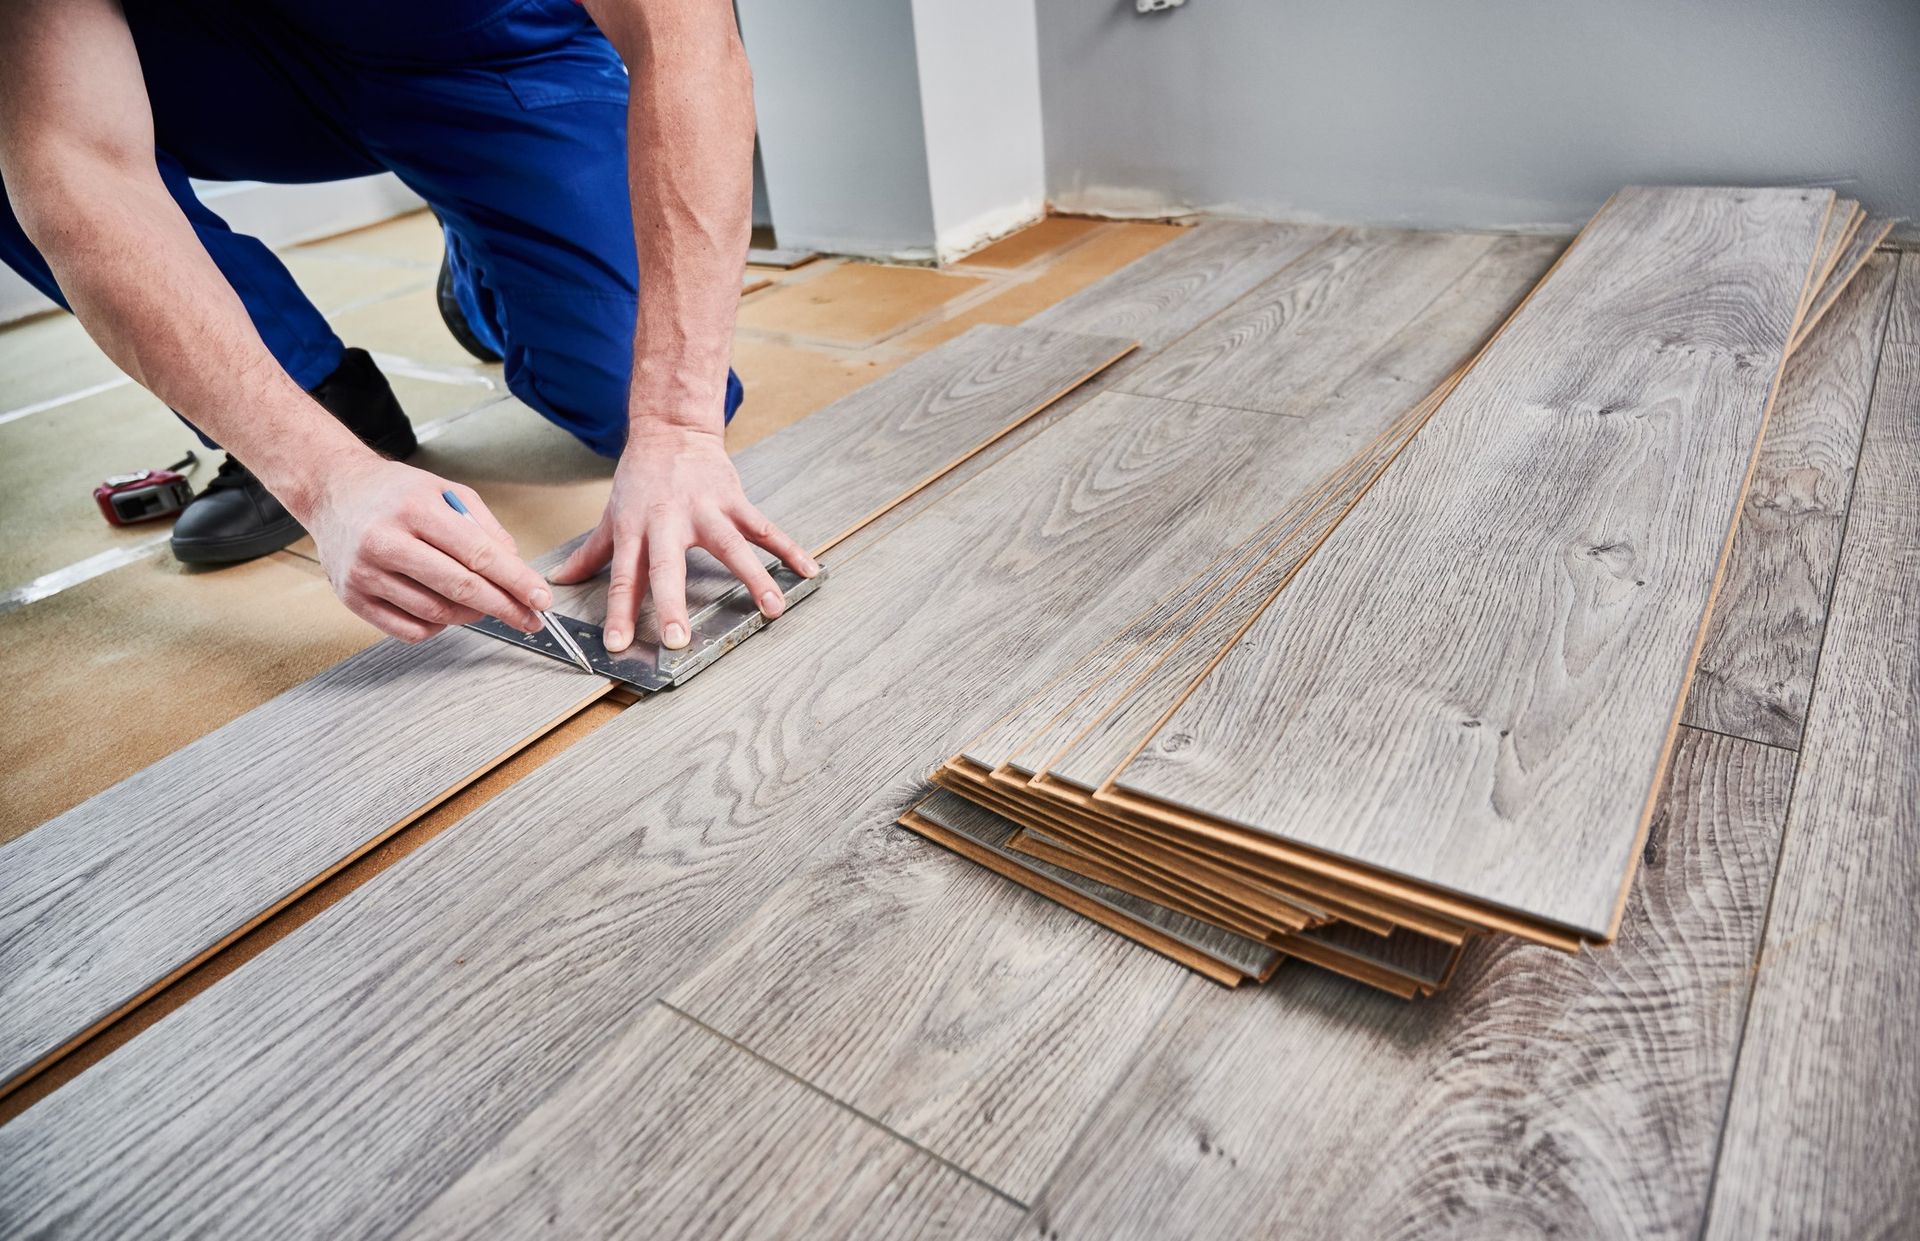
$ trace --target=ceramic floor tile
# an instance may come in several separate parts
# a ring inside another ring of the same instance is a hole
[[[944,342],[981,323],[1018,324],[1180,235],[1180,225],[1124,222],[1102,224],[1100,231],[1067,251],[1034,276],[989,299],[958,312],[906,338],[908,347],[924,348]]]
[[[1001,269],[1017,268],[1056,252],[1079,241],[1104,227],[1103,221],[1074,217],[1049,217],[1000,240],[960,260],[956,266]]]
[[[831,266],[806,279],[797,277],[742,303],[739,319],[741,327],[856,346],[875,343],[983,284],[979,278],[921,268],[850,262]]]
[[[0,617],[0,683],[7,684],[7,726],[0,730],[0,840],[12,838],[364,647],[380,635],[339,606],[325,580],[279,556],[211,571],[190,571],[163,556],[136,563]]]
[[[899,364],[900,359],[868,360],[742,337],[736,339],[732,361],[745,389],[745,399],[727,432],[729,449],[735,452],[874,380]]]
[[[291,248],[287,253],[342,254],[391,263],[411,264],[437,270],[443,254],[443,237],[437,220],[427,209],[418,211],[353,232]]]

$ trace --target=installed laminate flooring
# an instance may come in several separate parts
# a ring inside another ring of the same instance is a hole
[[[650,1006],[399,1234],[412,1239],[547,1235],[650,1238],[669,1236],[788,1239],[795,1237],[953,1238],[957,1241],[1005,1232],[1021,1214],[1015,1203],[663,1005]]]
[[[1578,956],[1516,943],[1474,945],[1447,993],[1412,1005],[1312,970],[1285,968],[1259,992],[1228,992],[1191,978],[1174,1001],[1141,1062],[1078,1140],[1074,1153],[1035,1205],[1026,1234],[1054,1239],[1189,1236],[1370,1239],[1451,1236],[1692,1237],[1697,1235],[1793,770],[1793,755],[1773,747],[1686,730],[1620,937],[1608,949]]]
[[[389,1232],[443,1191],[654,996],[693,968],[809,854],[860,832],[905,836],[890,826],[959,729],[982,727],[1001,707],[973,673],[980,659],[1026,660],[1073,647],[1101,618],[1073,607],[1095,583],[1116,608],[1144,606],[1169,570],[1215,542],[1221,521],[1246,519],[1240,500],[1263,470],[1277,418],[1108,394],[837,568],[831,588],[702,675],[696,689],[645,699],[0,1130],[0,1214],[24,1229],[56,1225],[67,1231],[201,1230],[223,1234],[334,1235]],[[1177,966],[1119,945],[1065,909],[1032,908],[1027,976],[1059,980],[1103,956],[1150,983],[1145,1011],[1079,1010],[1090,1099],[1128,1063],[1125,1038],[1178,980]],[[973,1129],[966,1157],[1040,1130],[1046,1105],[1009,1076]],[[957,570],[976,586],[957,600],[939,593]],[[1023,610],[1047,623],[1008,628],[1004,618]]]
[[[459,630],[418,647],[382,642],[0,849],[0,1083],[18,1079],[404,825],[607,690],[608,685]],[[822,547],[1127,351],[1128,341],[1023,328],[980,327],[741,454],[740,470],[759,507],[806,546]],[[730,574],[704,555],[689,568],[694,606],[736,585]],[[556,592],[561,611],[598,618],[604,605],[604,581]]]
[[[1848,504],[1893,288],[1896,259],[1889,254],[1870,262],[1837,305],[1825,328],[1811,336],[1789,362],[1743,506],[1742,518],[1710,620],[1682,723],[1790,748],[1798,747],[1846,521]]]
[[[1610,936],[1701,627],[1832,197],[1826,191],[1624,191],[1607,206],[1396,464],[1117,780],[1123,790],[1385,870],[1602,941]],[[1694,296],[1724,281],[1750,291],[1733,303]]]
[[[1893,317],[1875,388],[1817,677],[1814,683],[1787,832],[1716,1181],[1708,1237],[1803,1236],[1889,1237],[1908,1234],[1920,1212],[1920,1040],[1912,1017],[1918,1006],[1909,949],[1920,932],[1920,624],[1920,356],[1920,264],[1911,253],[1901,259]]]

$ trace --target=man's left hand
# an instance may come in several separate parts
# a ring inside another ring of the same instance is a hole
[[[702,429],[674,426],[649,429],[636,427],[617,465],[611,496],[596,529],[551,578],[558,583],[579,583],[605,567],[610,571],[604,639],[608,651],[623,651],[632,641],[642,600],[652,594],[663,645],[673,650],[686,646],[690,637],[686,591],[687,552],[696,546],[711,554],[750,589],[762,613],[771,619],[781,614],[786,600],[754,549],[761,547],[807,578],[817,575],[818,567],[803,549],[748,501],[720,434]]]

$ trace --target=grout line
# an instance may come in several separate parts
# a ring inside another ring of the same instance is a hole
[[[1029,1204],[979,1176],[962,1165],[930,1149],[892,1127],[861,1111],[735,1038],[717,1029],[660,996],[654,1002],[700,1029],[725,1042],[809,1091],[958,1174],[965,1179],[1024,1211],[1029,1209]]]
[[[1729,1070],[1704,1196],[1697,1238],[1705,1238],[1711,1220],[1714,1195],[1717,1184],[1755,1000],[1762,986],[1761,973],[1780,887],[1781,869],[1785,863],[1804,752],[1798,750],[1782,816],[1779,838],[1752,961],[1746,970],[1749,983],[1740,1018],[1739,1038]],[[1846,551],[1864,446],[1871,431],[1874,399],[1902,283],[1908,275],[1908,261],[1901,260],[1887,294],[1887,306],[1867,394],[1867,413],[1862,425],[1833,573],[1828,589],[1818,651],[1809,683],[1806,714],[1800,722],[1802,746],[1806,739],[1806,729],[1817,695],[1825,645],[1832,622],[1832,605]]]

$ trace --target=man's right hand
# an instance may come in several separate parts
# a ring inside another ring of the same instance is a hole
[[[542,627],[536,611],[552,607],[551,589],[541,576],[519,558],[513,540],[473,490],[412,467],[368,455],[345,467],[327,470],[306,502],[290,505],[317,542],[322,564],[337,594],[350,610],[386,633],[407,642],[419,642],[447,628],[492,615],[528,633]],[[472,514],[472,520],[449,507],[441,493],[448,489],[460,497]]]

